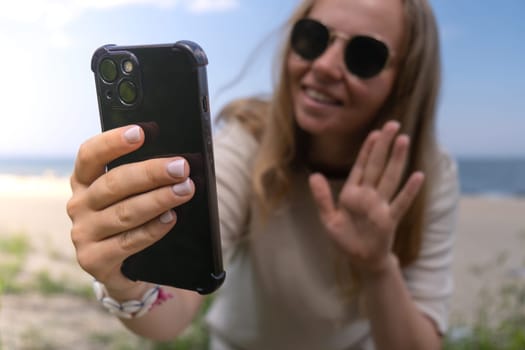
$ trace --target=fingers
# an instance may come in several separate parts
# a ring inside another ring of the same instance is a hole
[[[386,167],[378,185],[378,192],[384,199],[390,200],[398,189],[408,156],[409,138],[405,135],[401,135],[396,138],[391,155],[389,159]]]
[[[193,196],[195,190],[193,182],[188,178],[184,181],[171,186],[166,186],[144,193],[133,196],[118,202],[100,211],[89,211],[82,220],[87,223],[92,222],[92,227],[83,227],[83,237],[91,241],[100,241],[117,234],[129,231],[146,223],[172,208],[179,206],[189,201]]]
[[[188,163],[182,158],[177,157],[173,158],[159,158],[137,163],[131,163],[114,168],[93,182],[86,194],[87,205],[94,210],[101,210],[112,204],[136,194],[143,193],[164,186],[185,181],[190,171]]]
[[[81,145],[76,160],[73,174],[71,178],[71,185],[74,191],[77,186],[86,186],[90,184],[104,172],[107,163],[123,155],[131,152],[137,149],[142,145],[144,138],[144,134],[141,128],[135,125],[113,129],[105,132],[90,139]]]
[[[335,206],[331,191],[328,182],[324,176],[318,173],[310,175],[309,182],[310,188],[313,196],[316,203],[322,220],[327,222],[332,214],[335,210]]]
[[[376,186],[385,168],[385,164],[390,151],[391,144],[400,127],[399,123],[395,121],[388,121],[382,129],[380,137],[374,142],[373,147],[369,154],[362,178],[362,184],[374,187]]]
[[[357,158],[352,168],[348,182],[349,184],[353,185],[357,185],[361,183],[361,182],[366,164],[367,164],[369,155],[376,141],[380,136],[380,132],[376,130],[370,133],[361,147]]]
[[[421,172],[416,172],[411,175],[402,189],[397,195],[394,199],[391,204],[391,216],[395,219],[393,220],[399,221],[406,212],[416,197],[420,190],[424,181],[424,174]]]
[[[114,274],[119,269],[121,264],[127,257],[140,251],[153,244],[162,238],[172,229],[176,222],[177,218],[174,211],[170,210],[141,226],[121,234],[113,236],[101,242],[86,244],[79,244],[79,242],[74,241],[77,251],[77,258],[80,265],[83,269],[101,281],[105,281],[109,277],[108,274]]]

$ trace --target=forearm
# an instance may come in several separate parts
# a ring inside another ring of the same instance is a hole
[[[160,305],[156,305],[147,313],[143,316],[135,319],[120,319],[127,328],[138,335],[155,340],[172,340],[184,330],[192,321],[199,309],[202,302],[202,296],[194,292],[190,291],[162,286],[164,291],[172,295],[172,297],[164,301]],[[131,291],[128,293],[119,293],[118,298],[120,300],[141,299],[137,295],[137,291]],[[143,293],[144,287],[140,287],[141,293]]]
[[[367,310],[371,325],[372,333],[377,349],[439,349],[441,345],[441,340],[434,323],[420,311],[412,299],[405,285],[397,259],[392,255],[385,269],[377,275],[363,279],[363,291]]]

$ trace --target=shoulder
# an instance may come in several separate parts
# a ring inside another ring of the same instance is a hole
[[[223,148],[229,148],[237,150],[239,152],[246,152],[253,151],[258,148],[259,142],[250,130],[246,126],[236,119],[231,119],[223,122],[215,128],[213,137],[214,141],[214,147],[217,148],[216,152]]]
[[[225,122],[214,131],[213,142],[213,147],[215,168],[217,179],[228,182],[233,181],[233,177],[241,176],[246,179],[249,178],[253,167],[255,157],[259,148],[259,143],[250,131],[245,128],[239,121],[233,119]]]
[[[258,143],[254,136],[237,119],[225,120],[214,132],[214,164],[216,179],[221,238],[225,261],[229,260],[236,244],[245,233],[249,215],[251,195],[251,182],[253,167],[253,162],[258,148]]]
[[[226,105],[219,113],[217,119],[218,123],[236,121],[245,128],[255,139],[260,140],[266,123],[267,117],[270,111],[270,103],[268,99],[256,97],[249,98],[246,98],[235,100]]]
[[[431,168],[432,174],[432,181],[430,191],[430,206],[431,212],[441,211],[451,207],[455,207],[459,199],[460,193],[460,186],[458,174],[458,169],[456,160],[445,150],[439,149],[435,158],[435,162]]]

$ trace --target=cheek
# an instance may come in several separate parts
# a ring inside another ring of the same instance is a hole
[[[301,60],[295,57],[292,53],[288,55],[286,64],[287,72],[290,83],[290,85],[292,96],[297,93],[297,92],[300,87],[301,79],[306,73],[308,69],[308,63]]]
[[[382,99],[384,102],[391,93],[394,83],[396,77],[396,73],[397,72],[392,69],[385,71],[382,77],[381,89],[378,89],[378,94]]]
[[[393,84],[393,76],[390,74],[384,74],[376,78],[364,82],[361,84],[353,84],[348,90],[353,91],[354,99],[361,102],[364,108],[368,110],[371,113],[376,113],[383,106],[391,92]]]

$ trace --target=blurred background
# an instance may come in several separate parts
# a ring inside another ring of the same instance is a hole
[[[92,315],[75,327],[96,328],[90,339],[85,331],[69,336],[73,341],[84,342],[86,347],[125,343],[128,336],[113,320],[93,311],[97,306],[81,307],[92,300],[87,287],[89,280],[76,266],[68,236],[69,224],[64,208],[69,192],[67,177],[71,172],[74,155],[82,142],[100,131],[94,81],[90,66],[91,54],[102,44],[142,44],[165,43],[186,39],[198,42],[209,56],[208,77],[212,114],[233,98],[269,93],[272,87],[274,56],[285,21],[299,0],[19,0],[0,3],[0,95],[2,128],[0,143],[0,257],[0,289],[3,293],[0,308],[0,336],[5,348],[31,346],[19,340],[29,333],[39,343],[51,342],[51,348],[68,347],[54,342],[59,328],[69,328],[61,323],[51,330],[37,331],[37,314],[46,315],[41,306],[46,303],[50,321],[57,313],[71,314],[70,310]],[[463,197],[459,222],[458,251],[454,273],[459,277],[459,290],[451,308],[458,309],[450,339],[471,339],[479,328],[491,336],[490,327],[477,328],[487,311],[477,305],[497,305],[495,301],[508,296],[522,308],[519,297],[525,299],[525,292],[514,284],[524,274],[523,238],[525,234],[525,68],[525,21],[525,3],[521,0],[431,0],[439,25],[442,48],[443,80],[438,115],[439,141],[458,160]],[[496,275],[503,279],[496,290],[487,290],[485,281],[493,281]],[[518,316],[501,315],[502,323]]]
[[[72,157],[83,140],[99,132],[98,117],[90,59],[95,49],[106,43],[125,44],[166,43],[186,38],[200,43],[209,56],[208,72],[212,109],[216,112],[230,98],[271,91],[273,50],[280,37],[280,28],[298,0],[112,0],[102,1],[74,0],[22,0],[14,2],[3,2],[0,6],[0,31],[2,79],[0,94],[3,133],[0,143],[0,156],[21,156]],[[520,0],[488,0],[481,2],[473,0],[432,0],[440,29],[443,65],[443,87],[439,113],[439,131],[442,144],[455,155],[476,156],[519,156],[525,154],[525,117],[525,73],[524,66],[525,48],[521,39],[525,33],[525,22],[520,19],[525,12],[525,3]],[[247,69],[237,85],[219,92],[239,75],[241,68]]]

